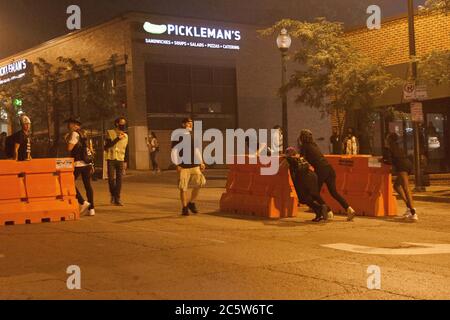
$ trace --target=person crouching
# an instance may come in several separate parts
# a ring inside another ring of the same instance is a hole
[[[281,166],[287,167],[288,165],[294,185],[300,203],[304,204],[312,208],[316,215],[315,219],[311,220],[314,222],[319,222],[323,220],[328,220],[328,208],[323,199],[321,198],[319,188],[317,175],[311,168],[311,166],[292,146],[285,151],[286,157]]]

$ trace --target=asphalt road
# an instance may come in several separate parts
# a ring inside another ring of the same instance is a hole
[[[450,299],[450,253],[403,255],[395,253],[412,246],[404,243],[450,244],[450,203],[417,203],[420,219],[419,223],[406,223],[400,218],[381,219],[359,218],[353,223],[346,222],[344,217],[336,217],[335,221],[318,225],[309,222],[314,216],[302,211],[298,218],[273,221],[225,215],[218,212],[218,204],[225,182],[222,171],[209,171],[209,185],[203,192],[199,204],[202,214],[190,217],[179,217],[178,192],[174,186],[177,177],[171,172],[158,177],[142,174],[126,178],[124,186],[124,208],[109,207],[106,182],[95,182],[98,215],[92,218],[82,217],[82,221],[35,225],[0,227],[0,299]],[[75,265],[81,269],[81,290],[68,290],[67,285],[67,267]],[[388,254],[373,254],[372,249],[363,249],[363,254],[323,247],[338,243],[384,249]],[[378,266],[380,271],[381,290],[368,290],[369,266]]]

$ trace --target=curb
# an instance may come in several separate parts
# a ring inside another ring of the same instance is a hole
[[[428,202],[445,203],[450,203],[450,197],[439,197],[423,195],[413,195],[413,199],[416,201]]]
[[[413,200],[415,201],[422,202],[426,202],[445,203],[450,203],[450,197],[440,197],[424,195],[413,195]],[[401,200],[400,196],[396,196],[397,201],[398,200]]]

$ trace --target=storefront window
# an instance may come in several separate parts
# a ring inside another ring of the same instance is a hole
[[[419,139],[424,165],[426,162],[426,172],[431,173],[437,173],[450,172],[450,163],[448,160],[450,157],[450,128],[448,125],[448,118],[450,114],[448,107],[449,99],[436,100],[424,102],[424,118],[425,122],[419,126],[420,130]],[[409,105],[402,105],[395,108],[402,113],[402,119],[386,119],[385,126],[386,133],[396,132],[401,138],[402,145],[405,150],[412,161],[414,157],[414,132],[412,123],[408,111]]]
[[[236,72],[235,68],[170,64],[147,64],[147,107],[150,119],[150,128],[157,130],[168,130],[178,127],[180,118],[190,116],[197,120],[203,120],[205,127],[226,128],[233,128],[236,124],[237,101],[236,84]]]

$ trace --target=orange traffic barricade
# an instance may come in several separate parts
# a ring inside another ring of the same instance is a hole
[[[337,176],[337,190],[355,210],[359,216],[363,216],[378,217],[397,216],[397,202],[393,192],[391,166],[386,165],[381,163],[378,158],[363,155],[359,156],[325,156],[336,172]],[[344,209],[340,206],[338,202],[331,197],[325,185],[322,190],[322,197],[335,213],[343,213]]]
[[[292,180],[288,168],[280,168],[279,172],[275,175],[261,175],[261,169],[265,166],[259,163],[250,165],[248,155],[245,159],[245,164],[237,164],[231,165],[226,188],[226,192],[222,196],[220,203],[221,211],[234,214],[247,215],[270,218],[277,218],[296,217],[298,209],[298,200]]]
[[[76,193],[74,177],[74,159],[37,159],[30,161],[23,162],[9,161],[0,161],[0,226],[20,224],[32,224],[46,222],[54,222],[78,220],[80,217],[79,207],[76,198]]]

